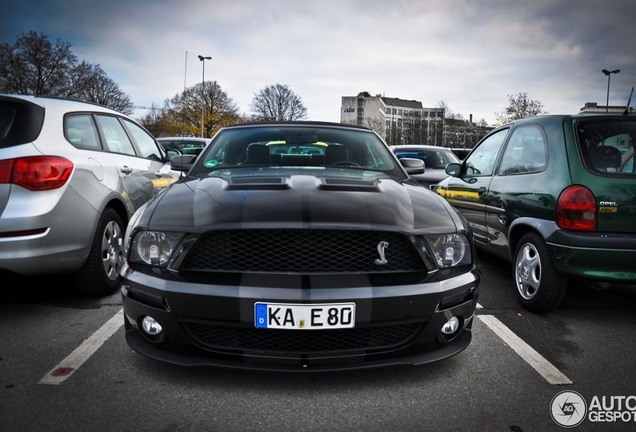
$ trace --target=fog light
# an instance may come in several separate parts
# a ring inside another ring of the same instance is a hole
[[[163,329],[161,325],[153,318],[149,316],[145,316],[142,321],[142,325],[143,329],[148,335],[155,336],[161,333]]]
[[[441,330],[442,333],[446,335],[451,335],[457,331],[458,330],[460,321],[457,317],[453,317],[447,321],[443,326]]]

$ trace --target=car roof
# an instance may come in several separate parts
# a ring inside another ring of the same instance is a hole
[[[617,113],[605,113],[597,112],[570,114],[554,114],[542,115],[513,120],[496,128],[498,129],[505,126],[548,121],[580,120],[582,119],[587,120],[594,118],[594,119],[607,118],[619,118],[623,119],[630,118],[636,118],[636,113],[631,111],[627,114]]]
[[[171,142],[180,141],[193,142],[208,143],[212,140],[211,138],[191,137],[159,137],[155,139],[159,142],[166,142],[170,141]]]
[[[21,100],[38,105],[48,110],[67,110],[86,111],[96,111],[114,114],[122,115],[122,113],[95,103],[80,101],[74,99],[61,97],[51,96],[18,95],[18,94],[0,94],[0,98],[7,100]]]
[[[446,150],[450,151],[450,149],[446,147],[430,145],[418,144],[406,144],[404,145],[392,145],[390,146],[392,150],[401,149],[417,149],[442,150]]]
[[[325,127],[346,128],[357,129],[369,132],[369,131],[374,132],[369,128],[353,124],[319,121],[261,121],[259,122],[252,122],[240,123],[224,127],[223,129],[249,127],[286,126],[320,126]]]

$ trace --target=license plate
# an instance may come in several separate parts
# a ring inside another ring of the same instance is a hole
[[[311,330],[330,329],[355,328],[355,303],[302,304],[262,303],[255,303],[255,327],[269,329],[288,329]]]

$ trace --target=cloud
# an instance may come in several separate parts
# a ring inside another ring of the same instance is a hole
[[[616,0],[602,2],[587,0],[520,1],[434,0],[430,1],[326,0],[313,2],[290,0],[217,0],[165,1],[157,0],[94,2],[83,0],[43,0],[37,3],[13,2],[7,6],[0,32],[0,42],[13,43],[18,35],[31,29],[73,44],[72,50],[80,59],[99,64],[138,105],[159,104],[202,79],[202,65],[196,55],[213,56],[205,65],[205,80],[215,80],[245,113],[255,93],[270,84],[285,84],[301,97],[312,120],[339,121],[341,97],[355,95],[360,91],[418,101],[430,108],[443,101],[453,112],[490,122],[508,105],[508,96],[527,91],[529,98],[541,101],[549,113],[574,113],[588,101],[605,102],[608,81],[600,69],[621,69],[621,73],[611,77],[610,104],[625,104],[632,85],[636,84],[636,60],[631,52],[636,33],[633,18],[636,14],[636,3]]]

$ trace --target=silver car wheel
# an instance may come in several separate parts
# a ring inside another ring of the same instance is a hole
[[[515,269],[515,280],[517,288],[522,298],[526,300],[531,300],[538,292],[541,281],[542,270],[541,265],[541,261],[539,253],[535,246],[529,243],[523,245],[516,258]]]
[[[105,228],[102,239],[102,258],[104,271],[109,280],[113,281],[117,279],[124,258],[123,253],[123,239],[122,232],[118,224],[114,221],[110,221]]]

